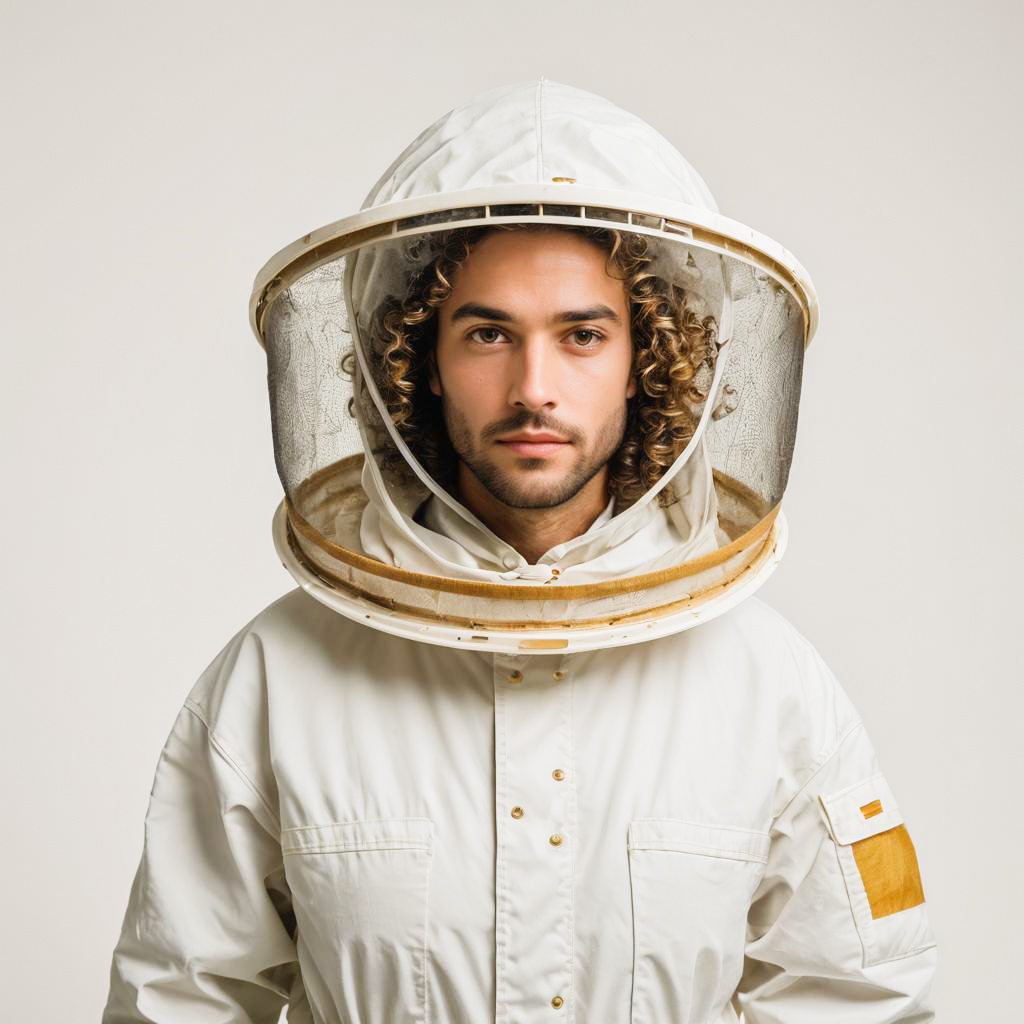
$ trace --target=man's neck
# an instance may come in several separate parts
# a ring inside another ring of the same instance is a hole
[[[464,464],[459,465],[459,496],[464,505],[499,537],[521,554],[531,564],[535,564],[542,555],[553,547],[581,535],[591,526],[607,505],[607,472],[604,468],[567,502],[550,508],[513,508],[499,501],[487,490]]]

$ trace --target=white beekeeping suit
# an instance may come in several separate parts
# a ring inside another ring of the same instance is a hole
[[[914,848],[863,726],[842,689],[807,640],[751,594],[781,558],[786,528],[779,509],[793,448],[803,351],[816,326],[816,299],[806,272],[778,244],[720,215],[699,175],[649,126],[593,95],[545,81],[493,91],[452,112],[418,137],[373,189],[361,213],[312,233],[274,257],[255,282],[252,324],[267,349],[276,456],[286,495],[273,526],[279,554],[302,586],[261,613],[226,646],[189,694],[159,762],[145,829],[145,847],[114,958],[106,1022],[270,1022],[287,1007],[289,1021],[341,1024],[428,1022],[708,1024],[925,1024],[935,955]],[[656,484],[631,502],[611,502],[589,529],[529,562],[469,511],[392,412],[383,314],[407,301],[456,238],[478,238],[507,224],[640,237],[645,273],[717,325],[717,343],[703,367],[692,435]]]

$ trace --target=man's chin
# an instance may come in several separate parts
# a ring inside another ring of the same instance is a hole
[[[482,487],[494,499],[509,508],[524,510],[538,510],[555,508],[567,503],[577,496],[595,474],[600,470],[600,465],[589,472],[582,472],[583,468],[579,462],[569,466],[553,465],[551,458],[528,457],[516,459],[514,466],[500,465],[490,460],[463,460],[463,464]]]
[[[582,489],[582,485],[571,484],[567,487],[564,475],[545,482],[537,480],[521,484],[506,479],[486,486],[493,497],[510,508],[525,509],[543,509],[554,508],[569,502]]]
[[[565,504],[575,495],[564,497],[560,495],[495,495],[492,496],[509,508],[523,511],[528,510],[542,510],[556,508]]]

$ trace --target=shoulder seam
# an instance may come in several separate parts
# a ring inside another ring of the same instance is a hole
[[[845,731],[830,752],[819,759],[806,778],[778,813],[773,818],[771,824],[773,829],[778,820],[783,816],[797,799],[839,752],[854,733],[864,728],[862,721],[858,719]]]
[[[200,721],[207,732],[212,746],[224,761],[247,787],[254,793],[270,816],[278,831],[278,838],[280,838],[281,825],[279,817],[268,800],[253,780],[212,729],[200,706],[190,698],[185,699],[184,708],[190,712]]]

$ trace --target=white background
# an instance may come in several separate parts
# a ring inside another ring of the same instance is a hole
[[[273,555],[269,521],[280,494],[272,457],[264,358],[246,324],[253,275],[273,252],[310,229],[349,214],[398,151],[435,117],[483,88],[542,75],[601,93],[659,128],[707,178],[723,212],[783,242],[810,270],[821,296],[821,328],[809,352],[795,463],[785,504],[791,530],[789,554],[763,593],[819,647],[863,714],[916,842],[941,953],[940,1019],[951,1024],[1012,1019],[1020,917],[1021,575],[1021,282],[1021,6],[1013,3],[554,3],[111,3],[3,4],[3,376],[3,710],[0,741],[4,787],[4,1020],[46,1023],[97,1020],[107,992],[109,963],[141,847],[143,819],[156,758],[183,698],[202,669],[237,629],[292,583]]]

